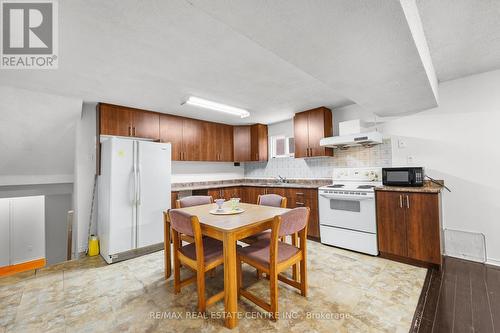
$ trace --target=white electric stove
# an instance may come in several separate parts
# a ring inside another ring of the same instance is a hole
[[[318,188],[318,196],[321,243],[378,256],[375,198],[374,188],[381,185],[381,168],[336,168],[333,173],[332,184]]]

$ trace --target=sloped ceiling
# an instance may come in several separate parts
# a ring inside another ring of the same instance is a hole
[[[419,10],[428,44],[439,81],[446,81],[473,74],[500,69],[500,1],[496,0],[416,0]]]
[[[0,185],[13,185],[72,182],[74,173],[75,129],[76,122],[81,114],[82,104],[81,100],[40,93],[3,86],[0,86]]]
[[[368,110],[381,114],[408,113],[435,106],[437,101],[402,5],[398,0],[272,1],[256,0],[198,1],[75,0],[59,2],[60,34],[60,69],[51,71],[4,71],[0,76],[0,84],[78,98],[87,101],[101,101],[234,124],[258,122],[270,123],[290,118],[295,112],[322,105],[335,108],[356,102]],[[248,109],[252,117],[243,119],[193,107],[180,105],[189,94]]]

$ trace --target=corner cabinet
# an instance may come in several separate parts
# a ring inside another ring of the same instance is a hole
[[[325,137],[333,136],[333,119],[331,110],[325,107],[317,108],[294,114],[294,130],[295,152],[295,157],[298,158],[325,156],[333,156],[333,148],[320,147],[320,140]]]
[[[376,191],[377,228],[378,234],[378,245],[381,256],[393,259],[424,266],[441,265],[442,252],[441,237],[441,226],[440,193],[434,193],[390,191]]]
[[[260,161],[268,161],[268,130],[267,125],[261,124],[253,124],[255,125],[241,126],[234,126],[233,132],[234,142],[234,161],[237,162]]]

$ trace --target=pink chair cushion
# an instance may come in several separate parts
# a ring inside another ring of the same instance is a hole
[[[298,207],[287,212],[281,215],[282,220],[278,234],[279,237],[293,234],[301,230],[306,226],[307,220],[307,208],[303,207]]]
[[[268,194],[264,195],[260,195],[260,200],[259,204],[262,205],[266,206],[279,207],[281,206],[281,204],[283,197],[279,195],[275,194]]]
[[[210,196],[190,196],[183,198],[179,199],[180,204],[182,208],[194,206],[203,205],[212,203],[212,197]]]
[[[223,254],[223,243],[218,240],[208,237],[203,237],[203,243],[205,264],[207,264],[218,259],[222,258]],[[180,252],[189,258],[193,260],[197,260],[196,255],[196,250],[195,243],[192,243],[181,247]]]
[[[183,211],[182,211],[174,209],[169,211],[170,220],[172,229],[183,234],[189,235],[190,236],[194,236],[191,219],[192,215]]]
[[[270,260],[270,241],[263,240],[249,246],[237,249],[238,253],[241,257],[245,257],[257,262],[269,268]],[[282,242],[278,242],[277,263],[282,262],[290,258],[294,255],[300,251],[298,247]]]

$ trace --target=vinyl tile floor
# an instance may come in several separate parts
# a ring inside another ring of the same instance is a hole
[[[275,322],[271,321],[263,310],[243,298],[239,302],[240,320],[237,329],[229,330],[223,326],[223,300],[210,307],[206,314],[197,313],[196,285],[185,286],[179,295],[173,295],[173,278],[164,280],[163,251],[107,266],[100,257],[91,257],[67,262],[38,270],[0,278],[0,333],[11,332],[229,332],[270,332],[277,331],[300,332],[408,332],[426,275],[425,269],[327,246],[309,240],[308,245],[308,272],[309,286],[307,299],[290,286],[279,283],[279,304],[280,318]],[[267,298],[269,294],[268,280],[257,280],[255,270],[249,266],[243,265],[244,286],[254,293]],[[223,268],[219,267],[214,277],[207,277],[207,292],[211,295],[223,289]],[[192,273],[182,268],[182,275],[187,277]]]

